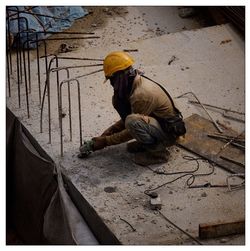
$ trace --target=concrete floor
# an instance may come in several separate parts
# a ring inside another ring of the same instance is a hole
[[[93,58],[104,58],[107,53],[113,50],[132,49],[139,49],[132,54],[136,60],[136,66],[145,71],[148,76],[163,84],[174,98],[187,91],[194,91],[202,102],[243,112],[245,107],[245,62],[244,41],[230,25],[224,25],[192,30],[181,31],[183,26],[193,28],[198,28],[199,24],[192,20],[180,19],[177,15],[177,8],[171,7],[158,8],[152,7],[128,7],[125,17],[115,16],[110,16],[105,26],[100,28],[96,27],[96,35],[101,35],[101,39],[91,43],[87,43],[76,51],[67,54],[66,56],[81,56]],[[7,106],[16,114],[44,148],[62,168],[75,186],[112,231],[122,244],[196,244],[163,219],[161,215],[149,209],[148,198],[143,192],[148,188],[152,188],[171,180],[176,177],[158,175],[146,168],[132,163],[133,155],[126,152],[126,144],[115,146],[93,153],[89,158],[82,160],[77,158],[79,139],[77,100],[73,98],[73,141],[69,142],[68,114],[66,88],[63,97],[64,102],[63,106],[66,116],[63,121],[64,133],[64,158],[60,157],[56,85],[51,83],[52,126],[52,143],[48,145],[48,133],[47,110],[44,114],[44,132],[40,134],[39,119],[38,89],[37,84],[32,85],[32,95],[30,95],[31,119],[27,119],[23,86],[22,91],[22,107],[18,110],[17,103],[17,93],[14,74],[12,80],[12,97],[7,99]],[[245,190],[230,192],[225,188],[215,188],[187,189],[185,177],[156,191],[161,195],[163,205],[161,212],[184,230],[197,238],[199,223],[237,220],[245,217]],[[83,138],[88,139],[98,135],[115,121],[119,119],[111,104],[112,88],[107,84],[102,84],[104,78],[102,72],[81,79]],[[196,168],[194,162],[187,162],[182,158],[186,155],[195,156],[177,147],[171,147],[171,160],[167,164],[160,166],[152,166],[153,169],[161,168],[168,172],[174,172]],[[197,178],[196,184],[207,182],[218,184],[225,184],[228,173],[217,166],[213,175]],[[187,98],[174,100],[186,118],[194,113],[206,117],[204,111],[198,107],[190,105]],[[221,238],[216,240],[203,241],[204,244],[232,244],[243,245],[246,241],[242,234],[241,236]],[[212,116],[240,133],[244,128],[244,124],[226,119],[217,112],[211,111]],[[199,173],[204,173],[211,169],[207,163],[201,161]],[[32,61],[32,79],[36,82],[36,61]],[[83,70],[71,70],[71,76],[81,75]],[[119,218],[126,219],[137,231],[132,231],[130,226]],[[72,84],[72,97],[77,97],[77,93]],[[173,55],[177,58],[170,66],[168,63]],[[69,62],[61,61],[60,66],[69,65]],[[52,73],[51,82],[55,84],[55,77]],[[63,71],[60,76],[63,80],[66,76]],[[79,62],[70,62],[71,65],[79,65]],[[220,43],[227,39],[229,43]],[[113,187],[109,193],[107,187]],[[128,22],[132,25],[127,29]],[[170,22],[169,17],[174,21]]]

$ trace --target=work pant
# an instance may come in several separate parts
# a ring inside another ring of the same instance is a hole
[[[158,121],[154,118],[149,116],[145,116],[140,114],[131,114],[126,117],[125,123],[125,127],[129,132],[133,138],[134,138],[146,148],[144,149],[146,149],[150,151],[161,151],[163,150],[167,147],[175,144],[177,138],[173,135],[165,133],[162,129]]]

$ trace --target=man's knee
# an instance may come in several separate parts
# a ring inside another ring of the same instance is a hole
[[[125,122],[125,128],[129,130],[133,129],[137,126],[138,122],[142,122],[143,124],[142,116],[144,115],[138,114],[131,114],[127,116]]]

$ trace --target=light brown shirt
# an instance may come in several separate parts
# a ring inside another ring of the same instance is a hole
[[[144,78],[139,75],[137,75],[134,80],[130,98],[131,109],[132,113],[137,114],[141,114],[147,116],[157,117],[164,118],[172,116],[175,114],[173,107],[170,100],[164,91],[156,84],[149,80]],[[127,129],[123,130],[110,136],[106,136],[107,145],[113,145],[122,143],[131,140],[132,138]]]

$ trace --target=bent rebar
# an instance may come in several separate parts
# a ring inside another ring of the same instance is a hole
[[[61,145],[60,146],[61,156],[63,156],[63,131],[62,120],[63,116],[62,111],[62,87],[64,83],[69,83],[74,81],[77,83],[78,93],[78,106],[79,124],[80,142],[80,148],[82,145],[82,128],[81,111],[81,101],[80,88],[80,84],[78,80],[76,79],[66,79],[68,80],[64,80],[60,83],[59,98],[59,111],[60,125],[59,123],[60,131],[60,141]]]
[[[202,107],[209,117],[218,131],[221,133],[223,132],[223,131],[218,124],[211,116],[205,107],[200,101],[196,95],[195,96],[194,92],[190,91],[191,92],[187,92],[175,98],[180,98],[188,94],[192,94],[198,102]]]

